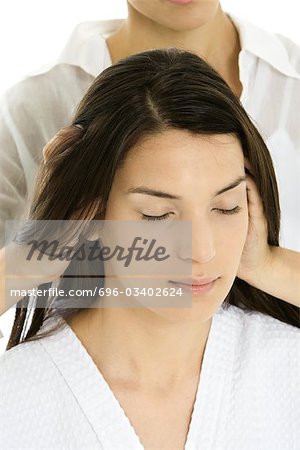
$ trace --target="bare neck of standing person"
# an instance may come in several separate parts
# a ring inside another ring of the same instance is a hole
[[[175,47],[193,52],[207,61],[226,81],[237,96],[240,97],[242,92],[242,85],[239,78],[239,71],[238,60],[240,49],[239,35],[232,21],[219,7],[213,19],[201,26],[195,29],[186,31],[180,31],[172,30],[163,26],[143,15],[129,5],[128,12],[128,17],[116,31],[107,38],[107,43],[113,63],[127,56],[154,48],[166,48]]]

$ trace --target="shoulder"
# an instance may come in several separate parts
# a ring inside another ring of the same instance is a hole
[[[28,123],[31,118],[41,123],[44,117],[48,121],[59,121],[60,117],[63,127],[70,119],[76,106],[96,76],[111,64],[110,58],[104,35],[117,27],[119,21],[100,21],[96,22],[85,22],[77,25],[59,54],[51,63],[32,72],[6,91],[1,101],[0,107],[4,120],[8,115],[15,121]],[[54,126],[54,133],[57,131]],[[67,119],[63,120],[67,114]]]
[[[54,95],[54,99],[60,99],[60,95],[67,96],[74,88],[75,92],[78,87],[86,89],[86,84],[90,84],[95,77],[111,64],[109,53],[105,38],[106,34],[110,33],[115,30],[121,21],[119,20],[112,20],[108,21],[96,21],[79,23],[72,32],[59,54],[50,63],[31,72],[7,91],[7,97],[12,99],[21,96],[25,97],[30,103],[31,99],[30,94],[35,93],[40,93],[42,98],[46,96],[50,88],[49,97]]]
[[[27,448],[37,449],[46,448],[52,449],[57,448],[84,448],[85,444],[93,442],[96,449],[95,438],[74,394],[49,351],[49,345],[55,345],[59,347],[62,357],[67,357],[68,352],[65,348],[66,339],[63,331],[58,331],[55,335],[43,338],[39,340],[21,344],[4,353],[0,358],[0,440],[5,448],[12,448],[16,449]],[[70,370],[74,369],[71,365]]]
[[[49,421],[49,427],[52,420],[61,408],[60,400],[65,394],[66,389],[65,384],[51,357],[45,349],[40,340],[37,340],[20,344],[6,352],[0,357],[0,411],[2,425],[0,435],[9,442],[14,442],[13,430],[18,431],[20,440],[27,427],[30,429],[36,427],[36,422],[44,423]]]
[[[65,344],[67,341],[65,330],[65,322],[56,317],[52,317],[44,322],[42,327],[37,334],[36,339],[19,344],[4,353],[0,358],[0,398],[8,400],[10,396],[26,399],[34,399],[41,394],[42,391],[46,392],[55,389],[61,377],[51,353],[47,349],[47,342],[54,342],[64,357],[65,351]]]
[[[229,322],[233,322],[239,326],[241,333],[245,336],[245,340],[249,339],[254,341],[261,340],[271,344],[282,338],[287,345],[290,343],[298,343],[300,338],[300,328],[288,324],[268,315],[255,311],[245,310],[233,305],[225,305],[221,307],[219,313],[223,318]]]
[[[234,424],[235,436],[231,439],[240,439],[241,443],[246,442],[250,448],[259,448],[262,442],[267,443],[265,448],[286,448],[287,436],[294,442],[299,438],[299,428],[297,420],[300,413],[300,385],[299,381],[300,367],[300,329],[270,317],[257,312],[244,311],[237,307],[231,306],[226,310],[222,311],[222,322],[226,324],[223,334],[224,343],[230,334],[231,328],[235,328],[235,339],[230,341],[232,360],[226,360],[229,367],[227,371],[229,406],[229,423]]]
[[[300,73],[300,45],[296,43],[287,37],[283,35],[279,34],[274,35],[277,40],[279,45],[283,48],[286,56],[288,60],[292,67],[296,70],[299,75]]]
[[[74,108],[80,100],[86,90],[93,81],[94,77],[86,73],[79,67],[62,64],[57,64],[37,74],[27,76],[11,87],[5,92],[1,99],[1,113],[5,120],[10,118],[20,121],[27,121],[32,118],[39,122],[41,117],[47,116],[50,121],[61,109],[64,111],[69,108],[72,113]]]
[[[4,353],[0,358],[0,400],[1,418],[0,435],[2,440],[11,444],[17,436],[13,437],[13,431],[19,434],[19,440],[27,427],[31,428],[30,422],[36,422],[38,416],[42,421],[45,414],[44,407],[48,412],[54,409],[55,397],[56,374],[49,358],[38,341],[34,342],[21,344]]]
[[[268,381],[280,385],[281,381],[285,383],[289,381],[293,384],[299,381],[300,365],[300,329],[291,325],[282,322],[270,316],[254,311],[246,311],[231,305],[227,308],[222,308],[220,315],[220,321],[226,329],[233,328],[235,329],[234,357],[237,370],[240,374],[253,381],[258,379]]]
[[[257,26],[256,25],[236,17],[230,13],[230,17],[238,31],[240,39],[242,52],[243,56],[254,57],[256,64],[260,63],[269,68],[269,74],[275,76],[277,75],[286,78],[294,80],[296,84],[300,82],[300,46],[288,38],[276,33],[272,33]]]
[[[0,396],[3,400],[8,399],[12,396],[18,398],[32,396],[39,391],[42,387],[49,386],[49,381],[53,380],[53,374],[55,374],[55,368],[49,356],[45,351],[39,340],[20,344],[1,355],[0,360]]]
[[[8,90],[2,97],[0,101],[0,120],[1,124],[0,139],[9,143],[5,148],[6,154],[11,154],[14,145],[20,155],[22,162],[28,163],[31,157],[36,162],[40,161],[42,154],[41,150],[48,141],[63,127],[70,123],[76,108],[84,93],[92,83],[94,78],[77,67],[59,64],[40,74],[26,77]]]

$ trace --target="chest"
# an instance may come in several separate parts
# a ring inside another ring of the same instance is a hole
[[[186,386],[175,393],[158,393],[156,395],[121,389],[114,389],[117,398],[135,432],[143,446],[147,450],[183,450],[187,439],[197,391],[197,383],[193,383]]]

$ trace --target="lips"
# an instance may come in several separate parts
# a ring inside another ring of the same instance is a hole
[[[186,285],[190,287],[195,286],[203,286],[211,283],[217,279],[219,277],[212,277],[208,278],[181,278],[177,280],[169,280],[173,283]]]
[[[194,278],[175,280],[171,280],[169,281],[177,287],[177,288],[181,288],[183,292],[187,293],[189,295],[198,295],[205,294],[211,291],[214,287],[219,277],[212,277],[208,278]]]

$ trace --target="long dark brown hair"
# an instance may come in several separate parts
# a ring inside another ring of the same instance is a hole
[[[104,212],[115,174],[130,150],[145,136],[171,129],[181,129],[197,135],[234,134],[241,143],[244,155],[251,165],[253,177],[262,199],[267,223],[269,245],[278,246],[280,214],[277,186],[271,158],[266,145],[237,98],[223,79],[204,61],[194,54],[174,49],[148,51],[129,57],[108,68],[98,76],[80,103],[72,123],[63,131],[53,150],[53,154],[41,168],[32,204],[30,218],[36,220],[68,220],[83,204],[81,219],[87,218],[92,205],[97,205],[98,212]],[[299,309],[265,293],[236,278],[226,302],[250,310],[263,313],[299,328]],[[28,332],[22,338],[27,310],[28,297],[19,302],[12,331],[8,345],[8,349],[22,342],[38,338],[36,334],[46,320],[45,309],[36,304]],[[47,318],[56,313],[66,319],[81,309],[47,310]]]

